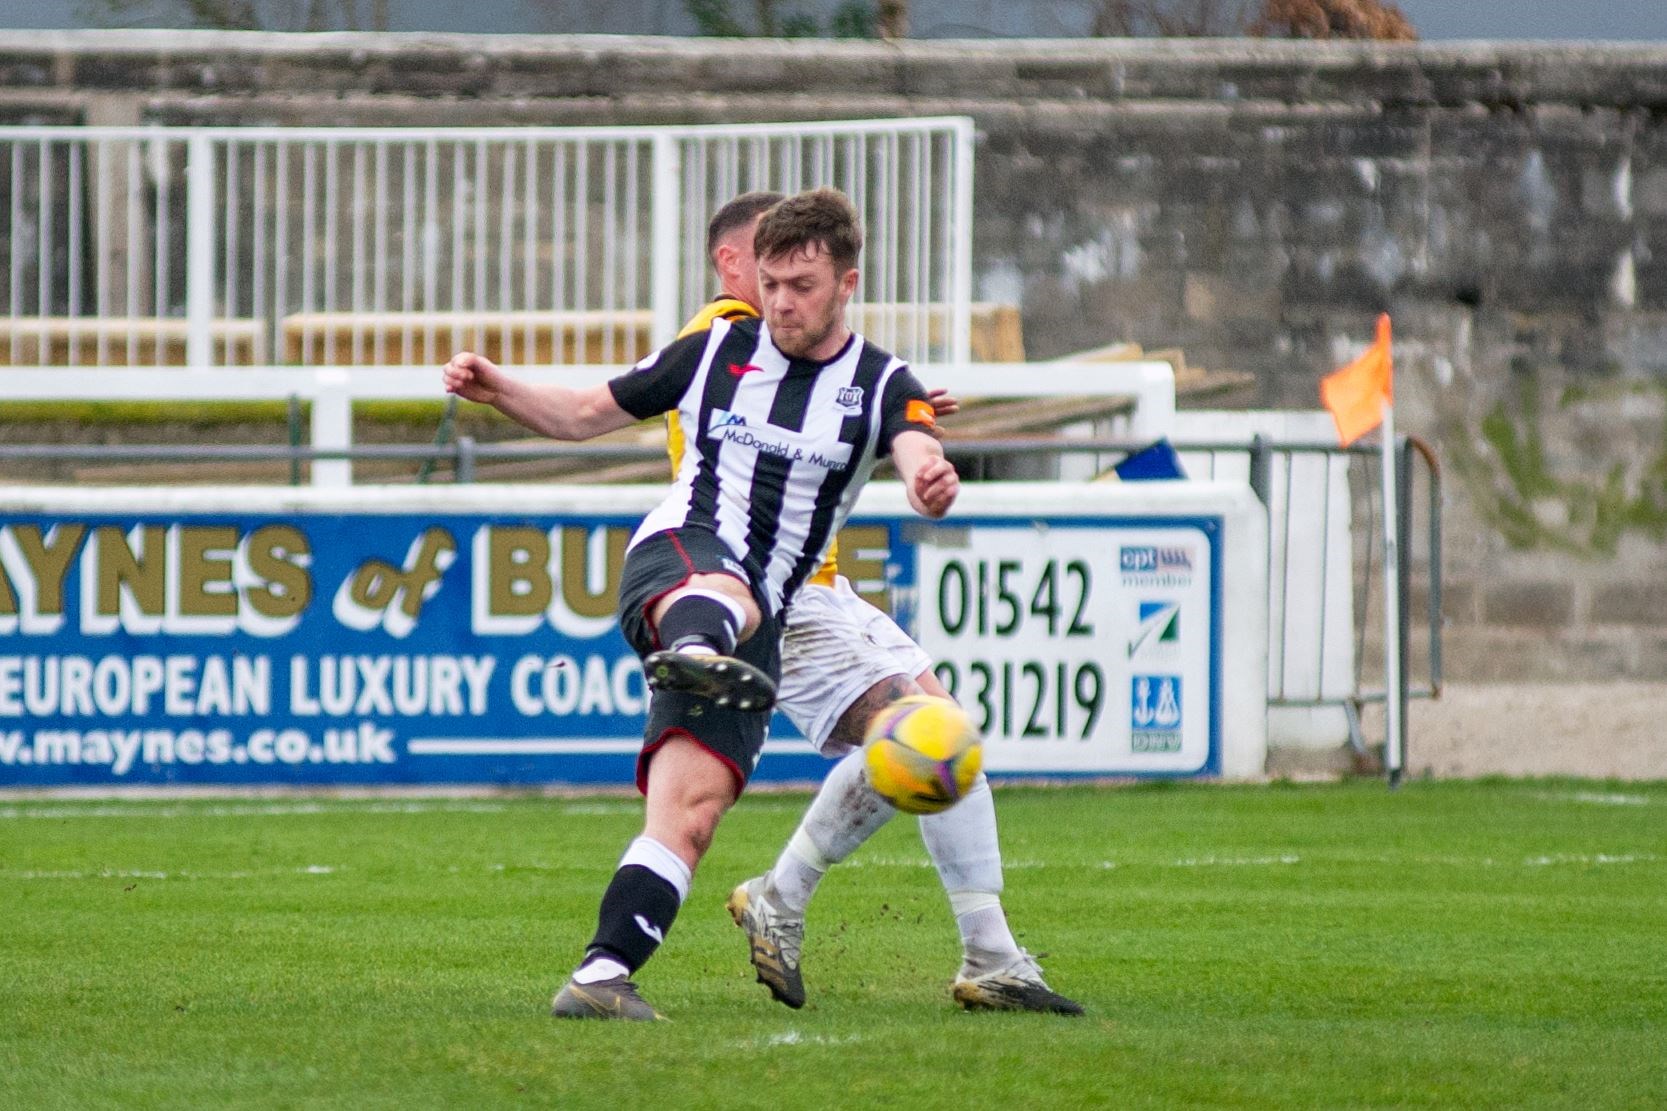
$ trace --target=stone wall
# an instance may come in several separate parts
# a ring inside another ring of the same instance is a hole
[[[618,124],[969,114],[979,122],[975,248],[977,295],[1021,304],[1031,357],[1044,358],[1118,339],[1184,348],[1191,363],[1255,373],[1257,405],[1313,407],[1317,379],[1369,336],[1376,312],[1394,314],[1401,427],[1435,443],[1448,473],[1445,562],[1450,678],[1667,678],[1667,171],[1667,46],[1393,45],[1130,41],[849,43],[606,38],[18,32],[0,34],[0,122],[337,125]]]

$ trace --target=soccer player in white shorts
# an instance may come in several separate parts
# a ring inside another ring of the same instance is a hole
[[[749,938],[755,971],[777,999],[791,1007],[803,1006],[805,994],[799,967],[806,907],[826,870],[855,851],[897,812],[868,786],[860,747],[872,715],[899,697],[924,693],[948,698],[925,652],[886,614],[856,595],[847,579],[824,567],[800,588],[786,614],[777,705],[821,754],[838,760],[770,872],[739,885],[729,899],[730,912]],[[947,893],[962,940],[963,962],[952,989],[954,998],[966,1008],[1082,1014],[1081,1006],[1049,988],[1036,961],[1014,940],[1001,903],[1003,880],[993,798],[982,772],[968,795],[949,810],[919,818],[922,837]],[[752,234],[764,211],[779,195],[750,192],[734,199],[716,212],[708,229],[708,254],[722,285],[720,295],[687,327],[698,330],[714,316],[757,315],[758,294]],[[681,454],[682,431],[674,427],[670,437],[673,460]],[[941,415],[955,411],[955,402],[933,391]]]

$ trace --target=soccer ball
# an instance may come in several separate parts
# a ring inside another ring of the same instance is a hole
[[[870,787],[900,810],[916,814],[938,813],[949,808],[970,790],[982,767],[982,744],[980,735],[962,709],[950,700],[928,695],[912,695],[897,700],[878,713],[865,735],[864,749]]]

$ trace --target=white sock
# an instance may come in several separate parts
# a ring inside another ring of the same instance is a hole
[[[676,890],[679,904],[686,900],[692,879],[692,871],[686,863],[664,844],[646,835],[640,835],[628,845],[617,867],[632,865],[643,867],[665,880]]]
[[[816,888],[832,863],[825,858],[801,826],[796,830],[770,872],[769,884],[777,902],[792,915],[802,916]]]
[[[921,835],[946,891],[979,891],[1000,894],[1003,889],[1003,878],[993,799],[987,780],[981,773],[965,797],[953,807],[940,813],[922,816],[919,822]]]
[[[1021,952],[1011,932],[998,896],[988,892],[954,892],[949,895],[962,941],[964,953],[969,963],[985,967],[1002,964]]]
[[[859,749],[842,758],[829,773],[794,834],[770,873],[770,881],[782,906],[791,914],[802,914],[823,875],[834,864],[847,858],[895,814],[895,809],[871,789],[866,780],[864,753]]]
[[[999,898],[1004,886],[993,799],[986,777],[981,773],[966,796],[950,810],[920,818],[921,835],[948,895],[966,954],[985,963],[1018,955],[1019,949],[1009,927]]]
[[[572,981],[581,984],[588,984],[617,977],[627,976],[629,972],[626,966],[611,958],[599,956],[583,963],[573,974]]]

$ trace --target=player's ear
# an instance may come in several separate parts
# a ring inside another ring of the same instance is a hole
[[[853,295],[860,279],[860,272],[857,268],[853,267],[844,272],[838,279],[838,290],[842,298],[847,299]]]

